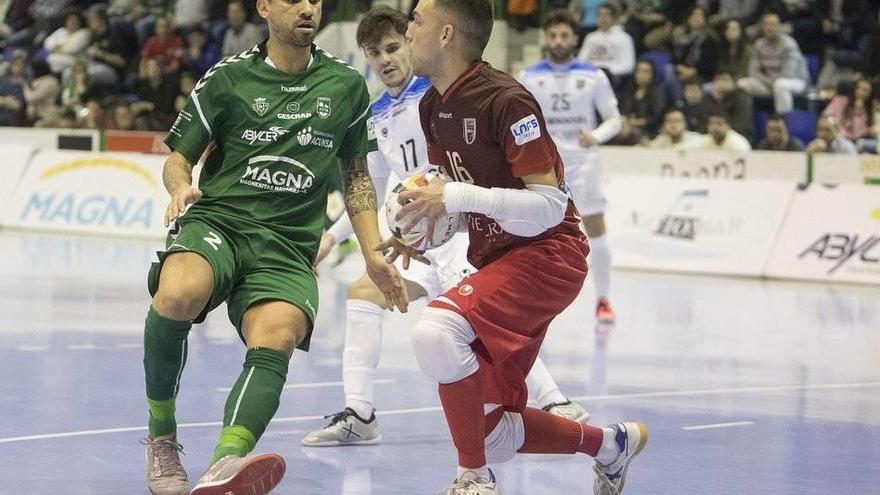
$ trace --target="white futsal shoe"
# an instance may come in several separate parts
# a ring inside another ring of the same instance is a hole
[[[466,471],[455,480],[452,484],[447,487],[445,491],[440,492],[436,495],[501,495],[496,486],[496,481],[493,473],[489,469],[489,479],[481,478],[476,472],[470,471]]]
[[[302,439],[302,444],[307,447],[322,447],[368,445],[376,445],[381,442],[382,437],[379,431],[378,422],[374,412],[370,418],[366,420],[357,415],[356,411],[346,407],[343,411],[326,417],[331,419],[327,426],[309,433]]]
[[[543,410],[564,418],[580,423],[586,423],[589,419],[591,415],[585,409],[585,408],[578,403],[567,399],[566,402],[550,404],[542,408]]]
[[[222,458],[209,467],[189,495],[265,495],[271,492],[281,481],[287,468],[285,462],[279,454],[271,453],[263,454],[252,454],[245,457],[239,457],[231,455]]]
[[[179,454],[184,449],[176,440],[176,434],[172,433],[167,435],[144,439],[141,443],[147,446],[146,453],[147,476],[148,488],[153,495],[186,495],[188,491],[188,484],[187,475],[180,461]]]
[[[630,464],[646,445],[648,438],[648,430],[646,424],[639,422],[618,423],[611,426],[616,432],[615,439],[620,452],[616,459],[606,466],[596,461],[594,468],[596,476],[594,483],[594,495],[618,495],[623,492],[627,471]]]

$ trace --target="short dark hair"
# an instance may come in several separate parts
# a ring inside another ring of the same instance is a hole
[[[725,120],[725,122],[729,122],[727,115],[719,108],[712,108],[706,113],[705,120],[706,123],[711,118],[720,118]]]
[[[774,122],[778,122],[783,124],[787,129],[787,122],[783,116],[774,113],[767,117],[766,123]]]
[[[461,23],[461,30],[463,35],[474,43],[473,52],[477,55],[475,59],[480,57],[488,44],[492,31],[494,19],[493,0],[437,0],[437,5],[455,14]]]
[[[579,29],[579,26],[577,21],[569,10],[565,9],[557,9],[546,14],[542,27],[545,31],[554,26],[561,24],[569,25],[573,32],[577,34]]]
[[[611,15],[615,18],[619,17],[618,16],[618,9],[612,4],[608,2],[604,2],[598,6],[596,10],[602,9],[606,9],[610,11]]]
[[[381,40],[383,36],[390,32],[394,32],[400,35],[405,35],[408,25],[408,19],[406,14],[387,5],[379,4],[366,13],[359,23],[356,34],[356,39],[358,46],[363,47],[378,44]]]

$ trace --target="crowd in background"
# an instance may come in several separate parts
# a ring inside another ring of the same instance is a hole
[[[606,70],[617,94],[626,125],[612,144],[692,148],[803,150],[846,153],[876,152],[880,118],[880,99],[873,97],[880,86],[880,1],[864,0],[543,0],[506,0],[505,11],[515,28],[541,23],[538,14],[552,8],[571,8],[579,19],[581,42],[577,57]],[[198,79],[220,58],[246,50],[266,37],[266,25],[255,13],[254,0],[0,0],[0,48],[0,125],[167,131]],[[325,0],[325,11],[335,8],[337,1]],[[357,9],[369,8],[369,1],[358,0]]]
[[[578,58],[606,70],[615,89],[626,123],[613,144],[739,150],[758,149],[845,153],[876,153],[880,121],[880,99],[873,97],[880,88],[880,2],[871,0],[548,0],[544,7],[571,8],[579,19],[581,40]],[[519,17],[514,27],[538,23],[538,0],[517,0],[513,14]]]
[[[255,13],[255,2],[231,0],[112,0],[101,2],[93,0],[0,0],[0,44],[3,50],[3,66],[0,78],[0,125],[74,128],[167,131],[198,79],[224,56],[240,53],[266,38],[266,25]]]

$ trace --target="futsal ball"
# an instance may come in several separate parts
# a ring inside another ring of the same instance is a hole
[[[427,219],[422,219],[408,232],[403,232],[403,227],[407,225],[412,218],[412,214],[403,217],[398,220],[394,220],[402,206],[398,201],[398,197],[401,192],[427,186],[432,179],[439,175],[432,173],[418,174],[405,179],[394,187],[386,201],[385,210],[388,226],[393,236],[405,245],[421,251],[435,248],[441,246],[452,238],[466,222],[466,213],[450,213],[439,217],[436,221],[432,232],[428,232],[428,224]]]

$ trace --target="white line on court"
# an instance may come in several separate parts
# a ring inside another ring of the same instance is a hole
[[[69,350],[97,350],[99,346],[92,344],[72,344],[67,346],[68,351]]]
[[[297,383],[285,385],[283,389],[301,389],[322,388],[342,386],[344,382],[340,381],[334,381],[330,382],[302,383]],[[390,379],[376,379],[373,384],[384,384],[395,383],[395,381]],[[222,388],[216,388],[215,391],[220,392],[229,392],[233,389],[226,387]]]
[[[16,350],[22,352],[40,352],[49,350],[49,346],[20,346],[16,348]]]
[[[626,394],[598,396],[589,396],[571,397],[572,400],[618,400],[708,395],[717,394],[754,393],[784,391],[873,388],[880,387],[880,382],[828,384],[732,388]],[[32,435],[24,436],[0,438],[0,444],[74,437],[119,433],[146,431],[147,427],[123,427],[118,428]],[[442,411],[439,406],[417,408],[390,410],[375,413],[380,416],[400,415]],[[279,423],[320,420],[325,417],[320,416],[305,416],[274,418],[272,423]],[[223,426],[220,421],[178,424],[178,428],[190,428]]]
[[[733,427],[754,425],[756,423],[753,421],[741,421],[739,422],[732,422],[711,424],[701,425],[685,426],[681,427],[681,430],[688,431],[694,431],[712,429],[717,429]]]

